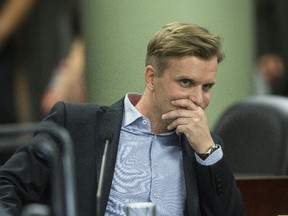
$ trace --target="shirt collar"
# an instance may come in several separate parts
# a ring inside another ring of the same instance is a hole
[[[141,118],[143,116],[135,107],[130,100],[129,97],[132,98],[138,98],[140,99],[142,95],[140,94],[131,93],[127,93],[124,100],[124,114],[123,118],[122,127],[124,127],[130,124],[139,118]]]

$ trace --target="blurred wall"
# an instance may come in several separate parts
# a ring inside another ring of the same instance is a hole
[[[178,1],[172,0],[148,0],[144,1],[122,0],[101,0],[97,1],[91,0],[82,1],[84,34],[86,40],[88,100],[103,105],[110,105],[125,95],[126,92],[137,92],[142,93],[144,89],[144,63],[147,43],[151,36],[165,24],[176,21],[197,23],[207,28],[212,32],[218,34],[222,37],[226,57],[220,65],[211,103],[206,111],[211,128],[221,112],[229,105],[235,101],[246,97],[252,93],[252,81],[251,76],[253,71],[254,53],[254,14],[253,1],[249,0],[216,0],[182,0]]]

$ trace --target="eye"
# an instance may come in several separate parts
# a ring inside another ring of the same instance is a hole
[[[181,79],[179,82],[182,87],[189,87],[193,85],[193,82],[189,79]]]
[[[203,89],[204,91],[208,91],[211,90],[215,83],[211,83],[203,85]]]

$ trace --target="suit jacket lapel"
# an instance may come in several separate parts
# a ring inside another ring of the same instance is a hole
[[[186,207],[185,211],[187,215],[195,216],[199,215],[200,210],[199,207],[199,196],[197,186],[197,181],[195,169],[196,162],[194,152],[185,136],[186,135],[181,135],[181,143],[183,159],[183,166],[185,179],[186,193]]]
[[[96,152],[97,179],[99,183],[100,170],[101,170],[102,157],[104,150],[105,139],[109,141],[106,158],[106,163],[104,169],[105,170],[102,191],[102,195],[100,203],[98,205],[100,204],[101,214],[99,215],[104,215],[104,214],[108,200],[114,172],[117,154],[121,127],[123,113],[124,107],[123,103],[123,99],[110,107],[103,107],[103,113],[97,117],[97,123],[96,130],[98,130],[94,133],[99,135],[96,139],[96,148],[102,148],[97,151]]]

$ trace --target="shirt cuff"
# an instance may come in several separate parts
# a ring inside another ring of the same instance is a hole
[[[204,160],[201,159],[197,154],[198,153],[194,153],[196,158],[196,161],[200,164],[205,166],[209,166],[214,164],[218,162],[218,161],[222,159],[223,155],[223,152],[221,146],[217,149],[210,155]]]

